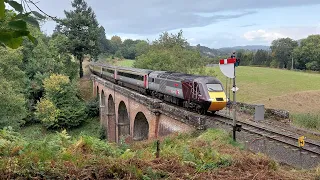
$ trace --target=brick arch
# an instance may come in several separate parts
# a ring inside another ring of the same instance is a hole
[[[100,94],[99,89],[100,89],[98,84],[96,87],[96,97],[100,98],[99,95]]]
[[[120,101],[119,105],[118,106],[117,119],[118,127],[117,125],[118,133],[118,142],[120,142],[121,138],[128,138],[126,137],[130,136],[130,121],[127,106],[124,101]]]
[[[134,121],[133,136],[133,140],[137,141],[144,140],[148,139],[149,135],[149,123],[144,113],[142,112],[138,112],[135,117]]]
[[[113,96],[110,94],[109,93],[108,100],[108,115],[107,113],[108,119],[108,140],[111,142],[116,142],[116,123],[115,106],[115,102]]]
[[[102,88],[101,93],[101,106],[105,107],[106,105],[106,96],[104,91]]]

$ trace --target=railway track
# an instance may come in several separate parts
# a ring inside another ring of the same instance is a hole
[[[305,144],[304,147],[299,147],[298,144],[298,136],[291,133],[283,132],[281,132],[275,129],[268,127],[256,124],[256,123],[240,121],[238,119],[237,123],[242,125],[242,129],[241,130],[264,137],[269,139],[286,145],[292,147],[294,151],[298,151],[299,150],[308,152],[313,154],[317,156],[320,156],[320,144],[314,141],[310,140],[305,140]],[[228,125],[229,126],[233,127],[232,119],[226,116],[219,114],[209,117],[208,116],[208,120],[215,120]]]

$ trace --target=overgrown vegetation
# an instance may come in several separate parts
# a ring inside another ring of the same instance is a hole
[[[227,133],[221,130],[210,129],[200,135],[182,134],[164,138],[160,144],[160,158],[155,158],[156,143],[152,142],[137,143],[130,146],[125,144],[119,147],[105,142],[91,136],[81,135],[77,138],[73,138],[64,130],[40,139],[28,140],[27,142],[20,134],[9,129],[4,129],[0,131],[0,153],[2,157],[0,160],[0,179],[15,178],[43,178],[47,179],[58,178],[71,178],[84,179],[88,178],[99,179],[117,178],[122,179],[126,178],[141,179],[175,179],[179,178],[186,179],[194,178],[198,179],[215,178],[234,178],[236,173],[240,176],[251,179],[254,177],[258,178],[266,176],[269,178],[283,178],[294,179],[299,172],[283,173],[280,167],[270,160],[265,157],[251,154],[241,150],[236,146],[230,144],[231,138]],[[309,178],[315,176],[312,171],[299,174],[299,177]]]

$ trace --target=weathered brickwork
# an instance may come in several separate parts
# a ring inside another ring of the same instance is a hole
[[[119,142],[119,135],[122,134],[119,122],[119,106],[121,102],[123,102],[127,111],[128,116],[127,116],[130,123],[129,127],[131,136],[125,139],[128,141],[140,139],[133,136],[139,134],[146,134],[144,133],[138,133],[133,131],[148,131],[148,139],[152,139],[161,136],[167,135],[174,132],[188,132],[197,129],[204,129],[205,120],[194,113],[182,110],[173,106],[168,105],[159,100],[142,95],[136,92],[111,83],[96,76],[92,75],[91,78],[92,79],[94,88],[93,93],[99,97],[100,97],[100,121],[107,131],[108,140],[114,142]],[[134,129],[134,123],[137,118],[140,118],[139,124],[142,124]],[[146,119],[148,125],[146,127],[146,123],[140,122]],[[142,129],[148,127],[148,130]],[[140,112],[139,117],[136,115]]]

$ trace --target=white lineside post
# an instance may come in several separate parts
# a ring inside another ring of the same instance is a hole
[[[236,58],[230,58],[228,59],[224,59],[220,60],[220,61],[219,65],[221,70],[224,75],[228,77],[233,79],[233,89],[232,87],[233,95],[233,140],[236,141],[236,132],[237,128],[236,119],[236,108],[235,110],[236,104],[236,93],[237,89],[235,81],[235,68]]]
[[[235,69],[234,67],[234,71],[233,86],[233,140],[236,141],[236,78],[235,73]]]

